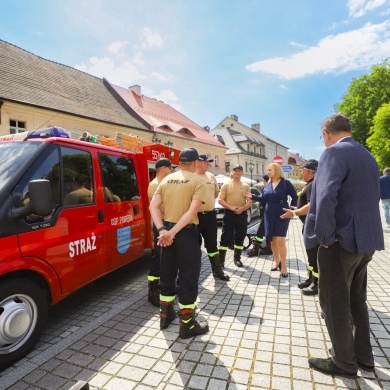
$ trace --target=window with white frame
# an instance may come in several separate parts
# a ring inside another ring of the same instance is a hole
[[[26,131],[26,126],[25,122],[18,121],[14,120],[10,120],[10,134],[14,134],[19,133]]]
[[[219,167],[218,155],[215,155],[214,161],[215,165],[215,167]]]
[[[226,173],[230,172],[230,161],[225,161],[225,172],[228,172]]]

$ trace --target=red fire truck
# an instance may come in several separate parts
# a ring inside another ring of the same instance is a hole
[[[70,139],[67,132],[62,128],[52,127],[35,131],[0,137],[0,235],[0,367],[4,368],[23,357],[36,343],[45,325],[50,304],[55,304],[73,292],[100,277],[144,255],[144,250],[152,248],[151,223],[148,207],[147,186],[155,161],[162,157],[171,158],[173,164],[177,164],[179,151],[160,145],[144,145],[144,153],[83,141]]]

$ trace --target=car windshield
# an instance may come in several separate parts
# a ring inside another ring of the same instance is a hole
[[[16,172],[18,169],[30,156],[36,150],[40,143],[36,142],[7,142],[3,143],[0,143],[0,188],[2,188]]]

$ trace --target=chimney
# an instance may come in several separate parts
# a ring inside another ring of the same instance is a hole
[[[231,115],[231,119],[232,119],[236,121],[238,121],[238,116],[237,116],[233,114]]]
[[[252,124],[251,128],[257,132],[260,133],[260,124],[258,123],[254,123],[256,124]]]
[[[141,96],[141,87],[138,85],[135,85],[131,86],[128,88],[130,90],[128,91],[132,91],[138,95]]]

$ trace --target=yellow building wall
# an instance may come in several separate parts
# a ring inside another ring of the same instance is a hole
[[[117,132],[137,136],[144,141],[151,142],[156,133],[149,131],[145,131],[128,127],[106,123],[96,120],[74,116],[70,114],[62,113],[18,103],[5,101],[0,109],[0,135],[6,135],[10,134],[10,120],[13,120],[25,123],[25,130],[28,131],[55,126],[62,127],[70,133],[71,137],[77,139],[86,131],[95,136],[104,136],[110,138],[114,138]],[[161,133],[157,133],[162,145],[169,141],[173,142],[172,147],[179,150],[190,147],[194,147],[201,154],[209,154],[212,159],[218,158],[218,168],[215,163],[211,163],[210,171],[216,174],[224,173],[224,161],[226,148],[212,145],[189,139]]]

